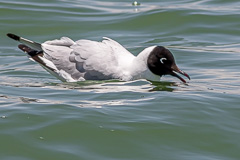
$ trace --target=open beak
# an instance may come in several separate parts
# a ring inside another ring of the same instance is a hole
[[[190,76],[188,74],[181,70],[175,65],[174,65],[170,68],[172,68],[172,70],[170,74],[171,75],[178,78],[179,79],[184,83],[186,83],[186,81],[181,77],[176,73],[178,73],[183,75],[189,79],[190,81]]]

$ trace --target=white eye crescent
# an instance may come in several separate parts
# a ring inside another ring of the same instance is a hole
[[[168,60],[165,58],[160,58],[160,62],[163,64],[164,64],[163,60]]]

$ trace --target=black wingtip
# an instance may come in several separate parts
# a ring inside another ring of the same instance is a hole
[[[21,45],[18,45],[19,50],[20,49],[24,52],[31,56],[35,56],[37,53],[38,52],[34,50],[27,46],[23,44],[19,44]]]
[[[32,57],[43,53],[43,51],[37,51],[23,44],[19,44],[21,45],[18,45],[18,48],[22,50],[22,51],[26,53]]]
[[[20,39],[20,37],[16,35],[9,33],[7,35],[8,37],[17,41],[21,40]]]

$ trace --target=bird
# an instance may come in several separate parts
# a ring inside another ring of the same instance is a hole
[[[184,76],[190,80],[190,76],[185,72],[179,69],[175,61],[173,54],[165,47],[156,45],[148,47],[143,50],[136,56],[131,53],[120,44],[114,40],[104,36],[102,41],[97,41],[82,39],[75,41],[67,37],[62,37],[59,39],[49,40],[43,43],[38,43],[8,32],[8,37],[21,43],[17,47],[27,54],[30,60],[34,61],[41,65],[48,72],[63,82],[73,82],[89,80],[105,80],[116,79],[122,81],[129,81],[141,79],[145,79],[151,81],[160,81],[160,78],[165,75],[169,75],[179,78],[183,83],[187,83],[186,80],[179,75],[180,74]]]

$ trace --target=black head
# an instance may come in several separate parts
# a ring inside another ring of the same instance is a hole
[[[172,53],[167,49],[161,46],[156,46],[149,55],[147,61],[148,68],[149,68],[151,72],[157,75],[161,76],[166,75],[170,75],[174,76],[178,78],[183,82],[186,83],[186,82],[183,78],[176,74],[176,72],[181,74],[185,76],[190,80],[190,78],[188,74],[180,70],[177,66],[175,62],[175,60]]]

